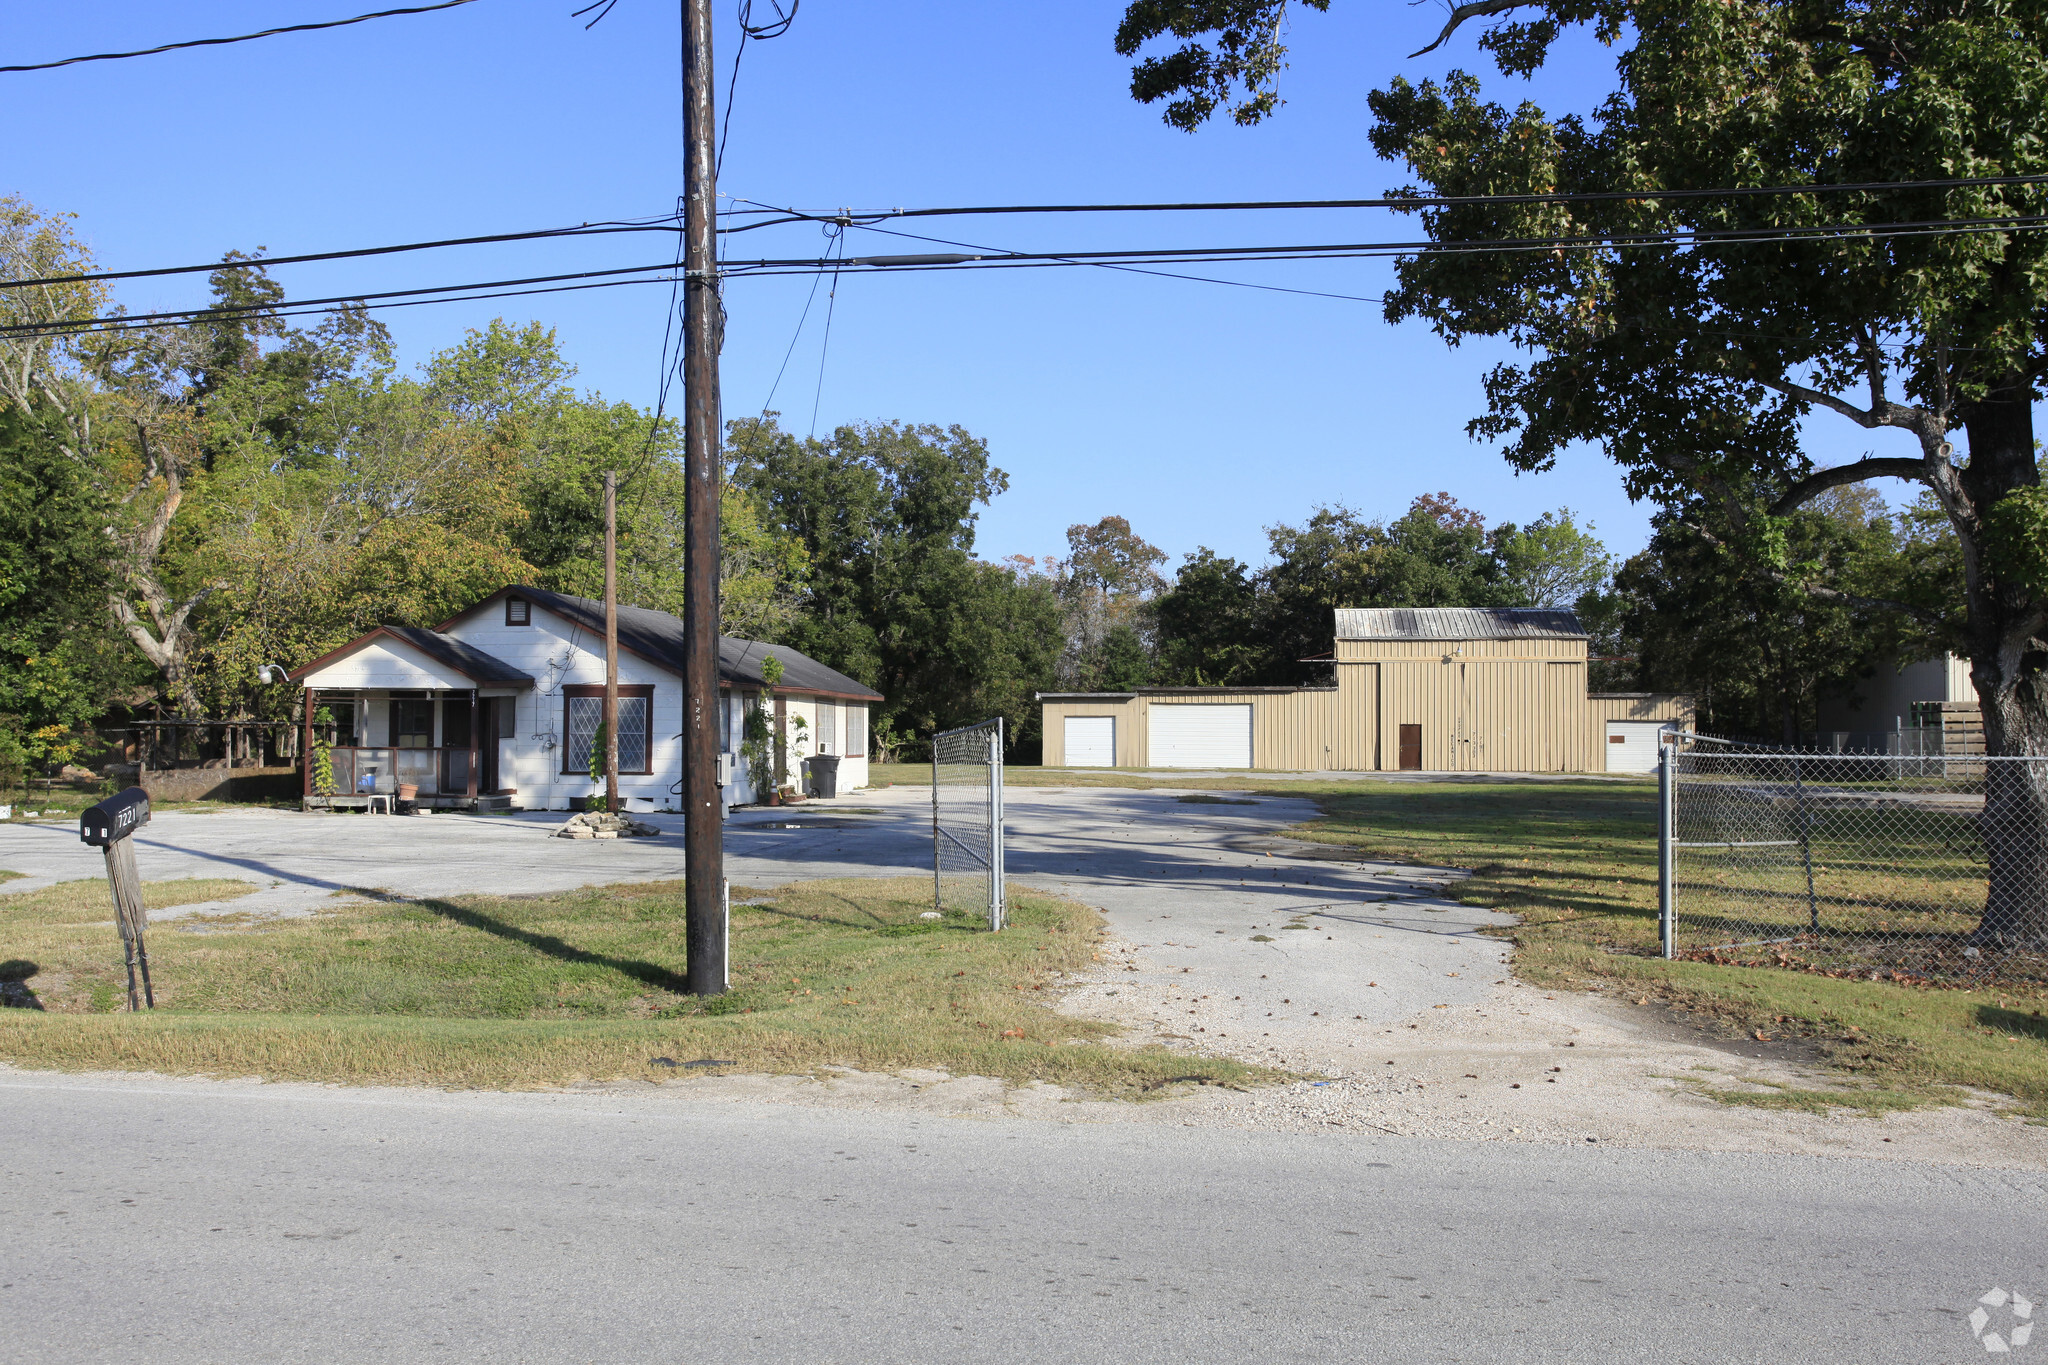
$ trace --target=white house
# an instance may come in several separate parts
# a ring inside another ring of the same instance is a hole
[[[357,806],[404,783],[418,788],[418,802],[431,807],[569,809],[571,801],[602,792],[588,772],[604,694],[604,612],[599,602],[525,586],[510,586],[430,629],[384,625],[290,674],[307,689],[307,753],[325,736],[333,781],[317,785],[309,767],[304,794],[308,806]],[[882,695],[790,648],[721,636],[719,669],[722,796],[727,807],[759,800],[743,750],[747,709],[760,706],[783,762],[784,784],[801,783],[804,758],[836,756],[840,791],[866,787],[869,709]],[[641,812],[680,808],[683,622],[666,613],[622,605],[618,610],[620,791],[624,808]],[[784,668],[771,697],[760,670],[771,657]]]

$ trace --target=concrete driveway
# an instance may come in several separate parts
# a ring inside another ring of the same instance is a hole
[[[1019,788],[1007,794],[1007,864],[1012,879],[1070,895],[1100,908],[1150,980],[1206,985],[1202,1032],[1287,1036],[1337,1016],[1392,1022],[1440,1004],[1475,1001],[1504,961],[1504,946],[1474,931],[1505,918],[1454,905],[1436,894],[1456,872],[1330,860],[1277,834],[1316,812],[1306,799],[1261,796],[1244,804],[1188,803],[1169,790]],[[303,915],[351,889],[377,889],[409,897],[546,892],[611,882],[682,877],[681,817],[644,816],[666,832],[656,839],[601,841],[550,838],[565,816],[540,814],[391,817],[256,810],[159,814],[134,840],[143,878],[227,877],[255,882],[260,892],[228,903],[237,911]],[[738,812],[726,825],[727,874],[733,885],[766,887],[804,878],[930,875],[930,788],[896,787],[783,809]],[[100,852],[79,843],[74,825],[0,825],[0,866],[28,876],[0,886],[0,895],[104,873]],[[214,903],[155,912],[159,920],[226,908]]]

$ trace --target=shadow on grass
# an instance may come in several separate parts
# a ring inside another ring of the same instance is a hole
[[[2010,1036],[2025,1036],[2048,1041],[2048,1022],[2039,1011],[2027,1012],[1991,1006],[1981,1006],[1975,1011],[1977,1024]]]
[[[27,986],[27,981],[38,973],[41,967],[36,962],[24,959],[11,959],[0,963],[0,1008],[21,1008],[42,1011],[45,1007],[32,989]]]
[[[686,978],[656,964],[586,951],[551,935],[538,934],[512,926],[474,909],[443,900],[419,899],[407,903],[478,931],[520,944],[567,963],[602,966],[672,994],[685,995],[689,993]]]

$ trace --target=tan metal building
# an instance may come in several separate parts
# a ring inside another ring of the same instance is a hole
[[[1335,611],[1334,685],[1272,688],[1151,688],[1119,693],[1041,693],[1046,766],[1186,767],[1282,770],[1557,771],[1647,771],[1655,765],[1655,736],[1661,728],[1692,728],[1692,699],[1676,695],[1587,693],[1588,638],[1573,612],[1558,609],[1374,608]]]

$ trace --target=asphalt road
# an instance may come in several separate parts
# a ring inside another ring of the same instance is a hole
[[[0,1073],[0,1358],[9,1361],[436,1361],[1169,1362],[1449,1361],[1928,1362],[1982,1358],[1966,1316],[1992,1285],[2044,1298],[2043,1176],[1888,1162],[1654,1152],[884,1114],[713,1102],[662,1094],[481,1095]]]

